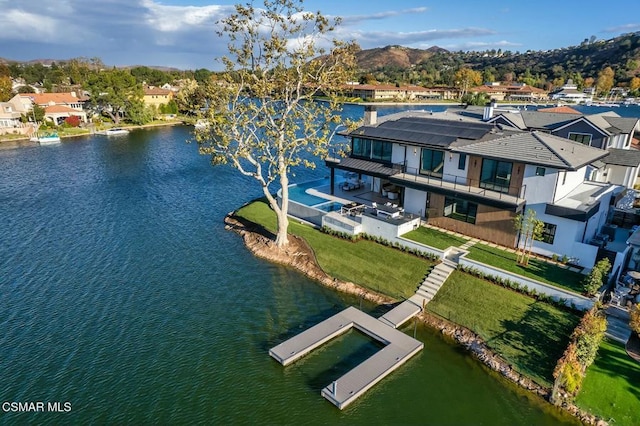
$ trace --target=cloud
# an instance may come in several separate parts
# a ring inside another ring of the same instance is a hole
[[[471,37],[476,37],[494,35],[496,31],[480,28],[465,28],[461,29],[439,30],[432,30],[413,32],[394,32],[358,31],[340,30],[342,38],[351,38],[358,42],[362,48],[369,48],[390,45],[403,45],[407,46],[419,44],[430,43],[439,40],[446,40]]]
[[[355,15],[343,17],[343,23],[347,25],[364,21],[385,19],[390,17],[394,17],[409,14],[414,14],[426,12],[428,9],[425,7],[417,7],[419,8],[414,8],[397,11],[387,11],[373,14],[365,15]]]
[[[508,49],[521,47],[523,45],[520,43],[511,42],[504,40],[500,41],[488,41],[490,42],[482,41],[472,41],[456,44],[447,44],[440,46],[450,51],[481,51],[500,48],[501,49],[507,48]]]
[[[616,34],[640,31],[640,23],[635,23],[633,24],[627,24],[603,29],[601,32],[610,33],[614,33]]]

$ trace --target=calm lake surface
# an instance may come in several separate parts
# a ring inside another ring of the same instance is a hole
[[[176,127],[134,131],[122,138],[98,136],[66,140],[59,146],[0,149],[0,402],[71,402],[70,413],[0,413],[0,424],[102,424],[323,424],[548,425],[576,423],[543,401],[526,394],[485,369],[468,354],[427,328],[417,327],[417,338],[424,342],[426,349],[342,412],[320,396],[320,389],[380,348],[367,337],[354,331],[286,369],[269,357],[267,349],[359,300],[325,289],[296,272],[253,258],[237,235],[224,229],[223,215],[259,195],[256,187],[227,167],[212,168],[194,144],[185,144],[191,128]],[[315,171],[297,171],[294,182],[323,176],[328,172],[322,167]],[[375,306],[365,305],[363,310],[380,314]],[[349,107],[348,113],[361,114],[359,107]],[[413,324],[404,331],[413,334]]]

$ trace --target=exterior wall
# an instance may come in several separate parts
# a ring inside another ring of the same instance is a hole
[[[406,146],[406,166],[409,173],[415,173],[419,170],[420,164],[421,148],[416,146]]]
[[[467,171],[469,168],[470,157],[471,156],[467,155],[465,166],[462,170],[458,168],[459,159],[461,154],[457,153],[447,153],[445,158],[444,167],[445,180],[454,181],[454,180],[459,183],[466,183]]]
[[[622,149],[629,148],[630,142],[630,135],[626,134],[618,134],[616,135],[612,135],[609,139],[608,145],[607,147],[613,148],[617,148]]]
[[[569,133],[575,133],[588,134],[592,135],[590,146],[602,149],[606,149],[607,137],[601,134],[596,128],[589,124],[583,121],[579,121],[575,123],[552,132],[554,135],[566,138],[569,138]]]
[[[405,150],[406,148],[408,154],[408,152],[409,148],[398,144],[393,144],[392,147],[392,163],[397,164],[397,163],[401,163],[405,161]]]
[[[533,245],[532,250],[537,253],[549,257],[555,254],[561,257],[565,255],[570,258],[579,259],[576,263],[585,268],[592,268],[595,263],[598,247],[587,243],[598,233],[606,221],[611,195],[611,190],[600,197],[600,206],[598,212],[585,223],[551,215],[544,213],[545,209],[545,203],[531,205],[527,205],[527,209],[532,208],[536,213],[536,217],[544,222],[556,225],[556,232],[553,244],[549,244],[541,241],[535,241]]]
[[[585,180],[586,172],[586,166],[576,171],[559,171],[555,192],[555,196],[552,202],[556,202],[566,196],[578,186]],[[566,181],[564,178],[564,173],[566,173]]]
[[[475,224],[468,223],[443,216],[444,210],[444,196],[439,194],[431,193],[428,222],[436,226],[458,232],[465,235],[496,243],[508,247],[514,247],[516,234],[513,221],[516,214],[513,212],[479,204],[478,206]]]
[[[631,167],[612,165],[611,164],[606,166],[606,171],[607,175],[604,179],[604,181],[610,183],[624,186],[628,188],[632,188],[635,183],[636,178],[638,171],[638,167]]]
[[[545,167],[545,176],[536,176],[536,170],[538,166],[530,165],[526,165],[524,174],[523,183],[525,187],[523,193],[528,203],[534,204],[541,203],[551,203],[553,198],[553,191],[549,188],[554,188],[560,175],[557,169]]]
[[[404,197],[404,206],[405,212],[415,214],[425,218],[426,211],[425,213],[426,205],[427,193],[423,191],[416,190],[411,188],[405,188]]]

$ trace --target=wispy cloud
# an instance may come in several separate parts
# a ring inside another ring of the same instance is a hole
[[[640,23],[634,23],[630,24],[627,24],[603,29],[602,32],[609,33],[617,33],[615,34],[622,33],[640,31]]]
[[[462,29],[436,30],[432,30],[413,32],[393,32],[355,31],[351,32],[342,30],[344,36],[351,35],[354,40],[359,43],[361,47],[366,48],[397,44],[410,46],[418,44],[431,43],[440,40],[446,40],[471,37],[476,37],[494,35],[496,31],[480,28],[464,28]]]
[[[413,8],[396,11],[387,11],[378,13],[363,15],[355,15],[347,16],[343,17],[343,23],[347,24],[351,24],[365,21],[376,20],[380,20],[392,17],[398,17],[396,16],[415,14],[427,12],[428,8],[424,7],[419,7],[417,8]]]

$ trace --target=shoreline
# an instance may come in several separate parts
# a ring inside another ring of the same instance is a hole
[[[18,138],[4,139],[0,135],[0,149],[5,148],[14,148],[34,146],[39,146],[38,142],[31,141],[29,137],[22,137]],[[171,122],[140,125],[125,126],[124,128],[128,130],[133,129],[138,129],[173,126],[186,124],[182,121],[171,121]],[[80,137],[92,136],[97,134],[89,132],[87,133],[81,133],[65,135],[60,136],[61,139],[70,139]]]
[[[234,231],[241,236],[246,247],[254,255],[269,261],[291,267],[324,286],[348,294],[355,295],[373,303],[391,305],[399,302],[390,297],[376,293],[351,282],[341,281],[326,274],[319,265],[312,248],[300,237],[289,235],[289,247],[281,252],[276,249],[271,234],[259,225],[245,221],[235,215],[235,211],[227,214],[224,219],[225,229]],[[515,370],[499,355],[493,352],[480,337],[466,328],[424,311],[415,317],[422,323],[454,341],[463,347],[486,367],[523,389],[536,395],[548,402],[551,395],[551,389],[540,385]],[[575,405],[564,403],[556,407],[575,417],[585,424],[602,426],[608,423],[591,414],[584,412]]]

